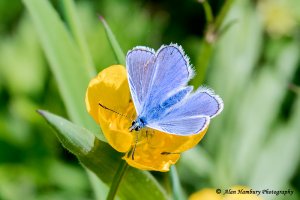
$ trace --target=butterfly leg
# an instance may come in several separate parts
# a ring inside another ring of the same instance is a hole
[[[161,155],[165,155],[176,154],[181,154],[178,152],[161,152]]]
[[[149,129],[146,129],[145,134],[147,141],[148,142],[149,142],[154,133],[153,129],[150,133]]]
[[[132,150],[131,156],[133,161],[134,159],[134,155],[138,141],[138,132],[136,132],[136,138],[134,146]]]

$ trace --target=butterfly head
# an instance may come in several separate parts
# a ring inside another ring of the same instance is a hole
[[[142,129],[144,126],[145,128],[145,120],[142,118],[137,118],[137,119],[133,121],[131,127],[129,129],[130,132],[134,131],[132,130],[138,131]]]

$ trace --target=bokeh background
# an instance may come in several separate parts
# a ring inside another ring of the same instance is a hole
[[[201,55],[206,25],[205,15],[202,5],[195,0],[164,0],[160,1],[140,0],[93,0],[77,0],[76,4],[77,14],[80,20],[94,64],[98,71],[117,62],[106,37],[104,29],[98,18],[98,13],[105,17],[121,46],[124,52],[139,44],[157,49],[163,44],[176,43],[182,45],[198,73],[193,84],[202,83],[214,89],[224,100],[225,108],[222,114],[214,119],[207,134],[198,146],[183,154],[177,166],[183,189],[187,195],[205,188],[228,188],[235,185],[243,185],[258,189],[291,189],[296,192],[287,199],[300,199],[300,76],[300,0],[234,0],[224,24],[231,24],[217,39],[205,74],[203,74]],[[50,68],[29,14],[20,0],[0,1],[0,199],[7,200],[32,199],[94,199],[94,195],[85,171],[80,165],[75,157],[62,147],[50,128],[36,112],[37,109],[45,109],[68,118],[65,107],[58,91],[58,86]],[[220,0],[210,1],[214,15],[217,15],[224,2]],[[64,21],[65,18],[61,2],[57,0],[51,2]],[[167,174],[153,173],[165,185]],[[265,199],[285,199],[288,197],[269,195]],[[203,75],[204,81],[200,80]]]

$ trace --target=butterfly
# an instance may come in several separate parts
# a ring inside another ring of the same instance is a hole
[[[211,90],[205,87],[200,87],[193,93],[193,86],[188,86],[188,82],[194,76],[194,71],[189,63],[189,59],[185,54],[181,46],[174,44],[161,46],[157,52],[150,48],[142,46],[138,46],[129,51],[126,56],[126,62],[128,79],[131,96],[137,113],[137,118],[133,121],[129,131],[138,131],[143,128],[147,127],[171,134],[180,135],[189,135],[196,134],[206,129],[211,119],[219,114],[223,108],[223,100]]]

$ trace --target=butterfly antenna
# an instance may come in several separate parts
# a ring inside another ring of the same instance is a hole
[[[134,120],[126,115],[120,113],[107,107],[100,103],[99,102],[99,106],[100,106],[105,109],[115,113],[128,119],[133,121]]]

